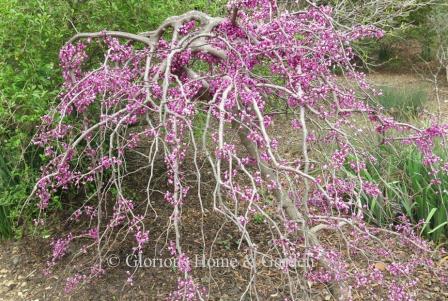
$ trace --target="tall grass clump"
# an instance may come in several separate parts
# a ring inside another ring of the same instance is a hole
[[[9,238],[13,232],[12,228],[12,224],[10,216],[11,210],[10,205],[5,202],[5,200],[0,198],[0,239]],[[0,190],[4,192],[7,188],[7,186],[11,181],[11,175],[2,155],[0,153]]]
[[[419,115],[419,114],[424,108],[425,103],[427,102],[428,98],[427,92],[421,87],[410,87],[402,88],[390,87],[384,86],[386,87],[381,87],[382,95],[378,96],[377,100],[378,104],[382,106],[389,114],[400,120],[408,120]]]
[[[376,183],[382,189],[382,196],[373,198],[363,194],[363,199],[370,222],[382,225],[393,223],[398,215],[405,214],[415,225],[423,221],[420,234],[436,242],[440,242],[448,238],[448,175],[440,172],[435,178],[431,172],[431,168],[423,164],[422,156],[414,146],[396,148],[392,145],[381,145],[375,155],[377,163],[369,163],[361,174],[364,180]],[[442,159],[446,159],[446,154],[440,148],[437,153]],[[349,167],[345,170],[350,174]],[[435,185],[436,180],[441,185]]]

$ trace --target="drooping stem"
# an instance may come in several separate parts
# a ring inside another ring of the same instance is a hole
[[[309,227],[304,214],[298,210],[293,201],[282,188],[279,180],[274,171],[275,170],[261,160],[258,148],[255,143],[248,139],[249,131],[245,126],[241,126],[236,122],[232,123],[233,128],[237,129],[238,135],[241,143],[245,148],[251,157],[255,159],[262,177],[267,181],[275,181],[275,188],[273,189],[273,193],[276,200],[289,219],[301,225],[301,231],[306,242],[307,241],[310,247],[320,247],[320,242],[316,234]],[[351,292],[347,284],[342,281],[338,281],[331,284],[330,286],[333,296],[338,300],[351,300]],[[331,270],[331,264],[324,256],[320,258],[320,262],[326,269]]]

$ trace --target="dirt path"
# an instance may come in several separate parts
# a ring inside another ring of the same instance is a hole
[[[45,300],[43,299],[33,299],[34,292],[41,291],[45,297],[47,291],[52,290],[52,285],[42,277],[42,259],[45,258],[41,250],[46,249],[45,244],[39,244],[30,239],[25,241],[15,242],[12,241],[4,242],[0,245],[0,300]]]

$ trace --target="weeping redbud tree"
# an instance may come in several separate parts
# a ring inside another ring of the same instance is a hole
[[[155,238],[146,223],[149,213],[157,211],[160,202],[168,203],[172,211],[166,222],[166,251],[177,260],[179,282],[168,297],[172,300],[206,300],[209,293],[205,284],[192,276],[191,254],[186,253],[181,228],[183,207],[196,202],[204,213],[207,207],[233,224],[241,235],[239,248],[255,261],[266,252],[253,238],[248,226],[255,215],[263,216],[273,236],[267,243],[285,262],[300,262],[299,267],[286,265],[282,267],[285,300],[300,300],[312,298],[313,284],[325,284],[335,299],[348,300],[361,289],[373,296],[387,296],[391,300],[413,300],[418,293],[413,275],[417,267],[438,272],[431,260],[431,247],[415,235],[412,227],[404,218],[400,224],[387,228],[374,227],[366,222],[367,209],[363,200],[382,197],[382,189],[362,176],[366,165],[374,159],[363,145],[397,143],[414,144],[422,152],[425,163],[432,168],[435,186],[439,174],[447,171],[448,165],[432,153],[434,145],[444,142],[448,127],[435,124],[425,130],[397,122],[372,105],[371,96],[379,92],[369,87],[364,75],[356,71],[351,63],[354,55],[350,45],[353,40],[382,37],[382,31],[372,26],[359,26],[340,31],[333,23],[331,7],[315,6],[293,13],[279,11],[274,0],[244,1],[230,2],[228,18],[212,17],[197,11],[169,18],[155,30],[138,34],[114,31],[76,34],[60,51],[64,82],[59,103],[52,112],[44,116],[34,142],[43,148],[48,161],[32,193],[38,200],[41,216],[35,223],[44,223],[44,212],[51,203],[53,195],[65,190],[83,191],[85,199],[69,218],[70,224],[86,218],[85,228],[73,226],[72,233],[54,239],[47,272],[50,273],[71,246],[82,246],[70,256],[93,258],[85,269],[79,270],[67,279],[67,292],[104,274],[107,270],[106,259],[112,247],[127,237],[134,241],[132,251],[138,255]],[[289,130],[301,141],[295,156],[287,156],[279,150],[286,142],[270,130],[278,119],[275,108],[286,108]],[[127,193],[126,180],[133,173],[128,169],[129,152],[138,153],[138,169],[147,172],[146,197],[135,199]],[[257,276],[261,271],[253,264],[244,296],[257,300]],[[391,244],[412,250],[415,255],[404,260],[394,257]],[[204,169],[212,176],[213,192],[203,197]],[[162,158],[167,177],[161,186],[159,172],[154,166]],[[198,137],[194,122],[199,115],[206,120]],[[325,233],[339,237],[332,243],[323,243],[321,237]],[[145,153],[136,149],[142,142],[148,145]],[[388,266],[374,265],[386,258],[391,262]]]

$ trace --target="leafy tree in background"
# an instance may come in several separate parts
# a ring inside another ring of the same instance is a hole
[[[445,69],[446,80],[448,83],[448,24],[447,20],[448,14],[448,3],[444,3],[442,2],[432,10],[429,16],[428,21],[433,36],[434,42],[434,47],[436,50],[436,58],[441,68]]]

